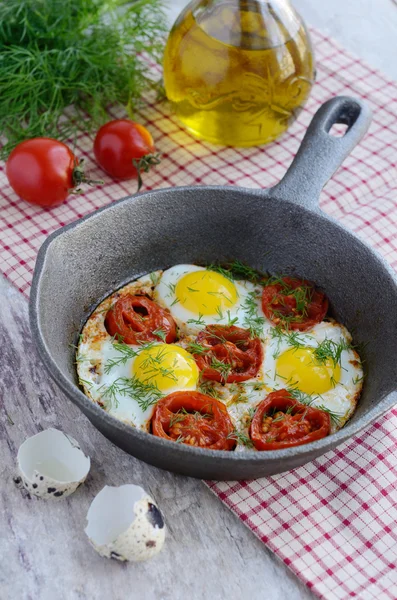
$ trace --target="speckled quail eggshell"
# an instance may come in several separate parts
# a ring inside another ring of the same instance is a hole
[[[70,436],[56,429],[50,428],[39,433],[29,438],[20,446],[17,457],[18,468],[24,487],[32,494],[45,499],[59,499],[71,495],[85,480],[90,469],[90,458],[83,453],[77,441]]]
[[[157,554],[162,548],[165,538],[165,524],[161,513],[153,499],[139,486],[130,484],[118,487],[105,486],[94,499],[87,514],[88,523],[85,531],[93,548],[103,557],[116,559],[122,561],[145,561]]]

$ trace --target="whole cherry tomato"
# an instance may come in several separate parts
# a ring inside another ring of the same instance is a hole
[[[160,164],[159,154],[156,154],[152,136],[144,126],[127,119],[118,119],[110,122],[102,126],[97,133],[94,143],[94,152],[96,160],[103,170],[113,178],[125,180],[134,178],[138,178],[138,191],[142,185],[141,172],[148,172],[151,166]]]
[[[44,207],[52,207],[63,203],[69,194],[82,182],[93,183],[85,179],[78,160],[68,146],[61,142],[50,138],[34,138],[18,144],[11,153],[6,164],[6,172],[9,183],[15,192],[23,199],[30,203]]]

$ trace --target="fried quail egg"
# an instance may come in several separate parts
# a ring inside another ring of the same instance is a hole
[[[260,290],[248,281],[235,281],[218,272],[198,266],[186,264],[175,266],[163,272],[159,282],[154,291],[154,299],[162,306],[169,309],[179,328],[186,333],[195,334],[209,324],[233,324],[247,329],[255,318],[265,332],[269,325],[262,312]]]
[[[264,372],[264,382],[271,391],[285,388],[295,390],[296,397],[315,406],[321,407],[330,413],[334,431],[343,426],[354,410],[362,387],[363,370],[359,356],[352,346],[352,339],[346,328],[335,322],[322,322],[306,333],[282,331],[278,328],[273,328],[266,346],[263,368]]]

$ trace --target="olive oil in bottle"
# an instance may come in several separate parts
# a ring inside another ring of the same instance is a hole
[[[302,21],[287,0],[194,0],[183,11],[172,28],[165,51],[164,66],[164,77],[166,93],[176,115],[188,130],[196,136],[217,144],[235,146],[250,146],[268,143],[280,136],[294,120],[308,97],[313,83],[315,70],[313,55],[308,34]]]

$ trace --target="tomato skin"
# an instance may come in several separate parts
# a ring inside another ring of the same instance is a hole
[[[263,357],[263,351],[261,341],[257,338],[251,338],[249,330],[234,326],[214,325],[209,325],[204,330],[199,333],[196,342],[208,349],[205,353],[193,355],[204,379],[215,381],[222,383],[231,383],[245,381],[256,376],[259,370]],[[215,368],[211,367],[211,363],[213,358],[232,366],[225,380],[221,372]]]
[[[124,180],[136,178],[138,174],[137,170],[133,163],[133,159],[138,161],[148,155],[152,155],[155,151],[153,139],[150,133],[144,126],[127,119],[119,119],[107,123],[101,127],[97,133],[94,143],[94,153],[97,161],[101,168],[113,178]]]
[[[328,300],[324,293],[319,291],[309,281],[288,277],[283,277],[280,282],[271,283],[264,288],[262,295],[262,308],[265,315],[274,325],[283,325],[292,330],[306,331],[324,319],[328,309]],[[306,296],[305,306],[303,310],[297,307],[296,294],[301,290],[305,290],[304,296]]]
[[[151,421],[152,434],[172,441],[180,440],[184,444],[216,450],[232,450],[236,443],[233,434],[234,430],[232,422],[224,404],[218,400],[195,391],[180,391],[168,395],[156,404]]]
[[[258,406],[250,425],[250,437],[256,449],[262,451],[276,450],[303,445],[325,437],[330,433],[330,416],[322,410],[301,404],[286,390],[279,390],[269,394]],[[263,431],[265,415],[270,422],[266,424],[267,431]],[[274,421],[270,414],[277,415]],[[290,411],[289,415],[286,411]]]
[[[6,174],[9,182],[14,191],[23,199],[30,203],[44,207],[52,207],[62,204],[75,186],[73,175],[78,162],[72,151],[62,142],[49,138],[34,138],[21,143],[13,149],[6,163]]]
[[[176,324],[170,313],[161,307],[154,301],[144,296],[140,296],[126,295],[119,299],[108,311],[105,318],[105,326],[109,334],[113,336],[119,336],[125,344],[138,344],[149,341],[162,341],[162,338],[152,333],[157,330],[162,330],[165,334],[165,343],[172,343],[176,338]]]

